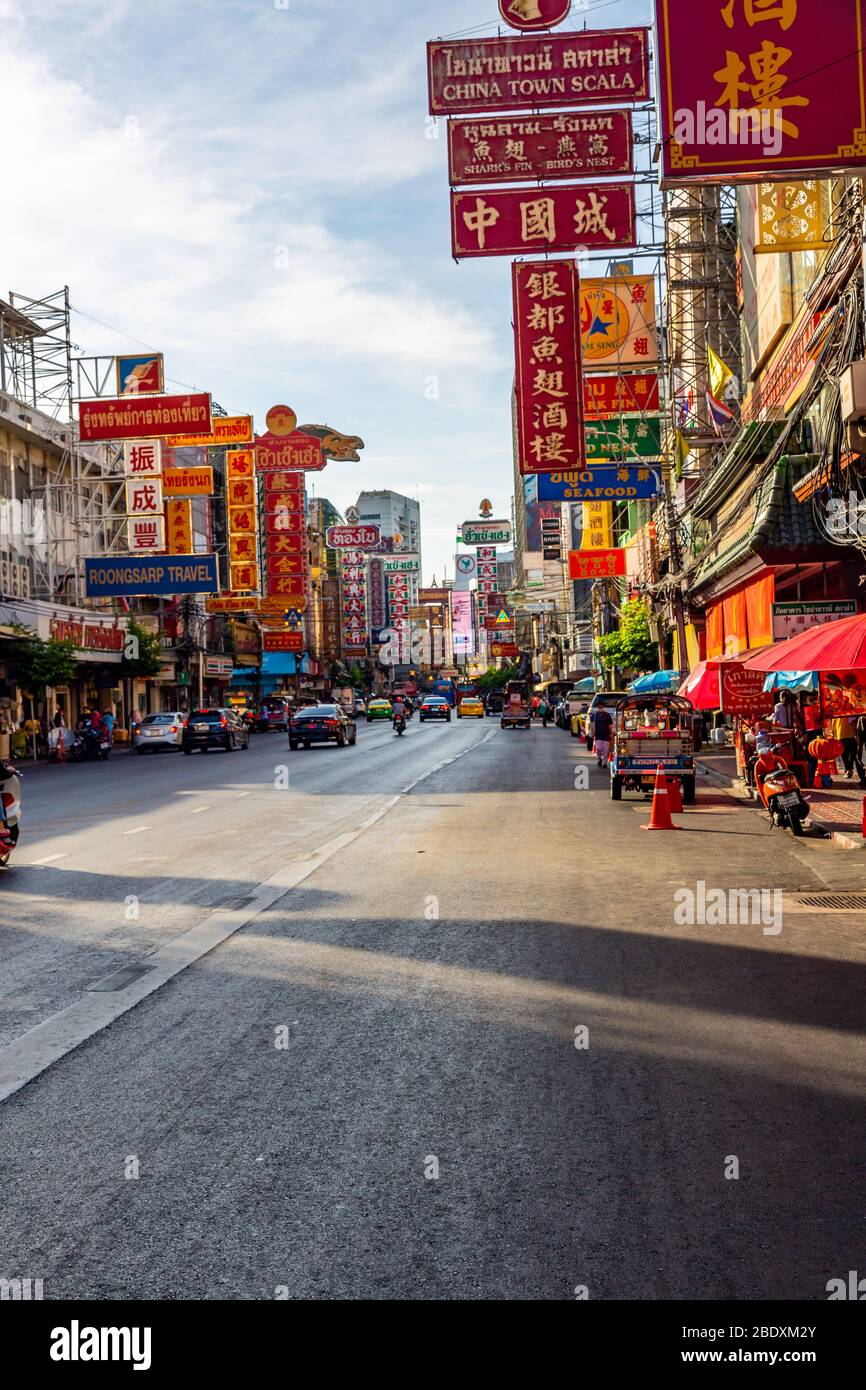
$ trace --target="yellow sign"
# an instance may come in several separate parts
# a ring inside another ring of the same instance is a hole
[[[231,583],[233,590],[242,591],[256,591],[258,587],[258,564],[253,560],[245,561],[238,563],[231,563],[230,568]]]
[[[583,365],[587,370],[658,363],[654,280],[652,276],[613,275],[603,278],[582,280],[580,287],[580,314]]]
[[[242,533],[230,532],[229,537],[229,550],[230,560],[233,564],[249,561],[257,561],[257,537],[251,533]]]
[[[754,248],[756,253],[784,253],[826,249],[828,244],[823,240],[823,221],[821,205],[821,185],[816,179],[789,184],[765,183],[760,184],[757,240]]]
[[[214,490],[214,476],[212,467],[205,466],[196,468],[166,468],[163,473],[163,490],[166,495],[173,496],[211,495]]]
[[[254,451],[249,449],[227,451],[226,456],[226,471],[228,479],[250,479],[254,477]]]
[[[166,441],[168,447],[204,447],[227,446],[249,443],[253,441],[253,418],[247,415],[236,417],[220,417],[214,416],[212,420],[213,432],[210,436],[193,436],[187,435],[169,436]]]
[[[613,531],[613,504],[609,502],[582,502],[583,516],[583,532],[580,550],[585,551],[601,549],[607,550],[614,548]]]
[[[169,554],[191,554],[193,547],[192,522],[192,501],[184,500],[168,500],[165,504],[165,513],[168,549]]]

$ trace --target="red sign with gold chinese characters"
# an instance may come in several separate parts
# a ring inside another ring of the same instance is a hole
[[[573,251],[579,248],[612,250],[633,247],[636,241],[634,184],[607,184],[594,185],[581,184],[541,189],[492,189],[481,191],[451,193],[452,251],[455,258],[524,254],[534,252]]]
[[[448,121],[449,182],[452,186],[586,178],[632,173],[633,165],[632,117],[630,110],[611,110],[540,115],[473,118]]]
[[[305,637],[303,631],[265,632],[262,637],[262,649],[267,652],[302,652],[305,648]]]
[[[474,38],[429,42],[428,51],[429,109],[432,115],[593,105],[599,103],[611,105],[643,101],[650,97],[649,72],[649,30],[644,28],[579,31],[561,34]]]
[[[548,28],[563,22],[568,16],[572,0],[499,0],[500,13],[504,21],[513,28],[523,31],[534,31]]]
[[[569,552],[569,577],[573,580],[604,578],[622,576],[626,575],[626,554],[624,548]]]
[[[663,182],[757,182],[866,165],[866,61],[863,44],[864,0],[702,0],[655,0],[660,91],[660,141]]]
[[[512,267],[515,336],[518,455],[520,471],[525,475],[583,468],[584,463],[583,392],[580,355],[578,270],[575,262],[562,260],[550,262],[515,262]]]
[[[594,373],[584,376],[584,395],[586,416],[595,418],[648,411],[659,412],[659,377],[657,373],[608,374]]]

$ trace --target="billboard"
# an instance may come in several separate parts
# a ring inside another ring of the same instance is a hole
[[[661,420],[659,414],[645,417],[627,416],[586,422],[584,430],[587,460],[640,458],[657,458],[661,450]]]
[[[602,279],[585,279],[580,287],[580,319],[583,365],[586,370],[627,366],[641,367],[658,362],[654,280],[652,276],[611,275]]]
[[[814,173],[826,176],[833,169],[862,167],[866,162],[866,70],[863,42],[863,0],[729,0],[729,4],[695,4],[693,0],[655,0],[659,86],[661,171],[664,184],[697,182],[752,183]]]
[[[634,247],[637,241],[634,183],[609,183],[566,185],[536,189],[492,189],[468,192],[451,191],[452,253],[455,259],[560,251],[574,251],[579,248],[612,250]]]
[[[253,439],[253,421],[250,415],[230,417],[214,417],[212,432],[207,438],[194,435],[179,435],[169,436],[166,442],[169,447],[223,447],[251,443]]]
[[[93,442],[134,438],[163,438],[184,425],[191,436],[210,435],[212,427],[210,394],[204,393],[193,393],[186,395],[159,395],[142,399],[133,395],[114,400],[79,401],[79,436],[82,441]]]
[[[189,555],[157,556],[148,558],[112,557],[106,556],[85,558],[85,591],[88,598],[140,595],[215,594],[218,589],[216,555]]]
[[[538,475],[538,501],[560,502],[608,500],[631,501],[656,497],[662,493],[662,476],[660,468],[604,465],[593,465],[579,472]]]
[[[350,548],[349,549],[375,550],[381,540],[380,529],[377,525],[364,523],[357,525],[336,525],[329,527],[326,531],[325,542],[327,547],[334,549]]]
[[[569,575],[572,580],[599,579],[626,575],[626,551],[621,548],[612,548],[608,549],[569,551]]]
[[[651,95],[649,81],[649,30],[643,27],[521,37],[471,38],[431,42],[427,44],[429,108],[432,115],[541,109],[562,106],[613,105],[647,100]]]
[[[256,470],[286,469],[296,471],[321,471],[327,464],[321,439],[298,432],[296,414],[290,406],[280,404],[270,408],[266,416],[267,433],[255,439]]]
[[[658,373],[598,373],[584,375],[584,399],[585,413],[588,418],[596,418],[648,411],[658,412],[660,407]]]
[[[550,262],[515,262],[512,267],[513,305],[516,365],[515,382],[518,464],[522,475],[581,468],[584,458],[583,395],[578,328],[578,271],[574,260]]]
[[[450,598],[452,626],[453,649],[455,660],[471,660],[475,654],[474,632],[472,618],[472,598],[469,592],[451,591]]]
[[[462,542],[467,545],[494,546],[501,543],[508,544],[512,538],[512,530],[510,521],[502,521],[470,521],[464,522],[461,528]]]
[[[633,170],[632,116],[629,110],[560,113],[553,115],[515,116],[480,119],[455,119],[448,122],[449,182],[452,186],[586,178],[630,174]]]
[[[197,468],[165,468],[162,477],[163,489],[166,496],[212,495],[214,490],[214,476],[212,467],[205,466]]]

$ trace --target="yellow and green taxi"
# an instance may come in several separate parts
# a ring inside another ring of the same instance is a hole
[[[391,720],[393,716],[393,707],[391,701],[385,698],[376,698],[370,700],[367,706],[366,718],[367,722],[371,722],[375,719],[380,719]]]
[[[457,707],[457,718],[470,717],[479,717],[483,719],[485,716],[484,706],[480,698],[476,696],[466,696],[460,702]]]

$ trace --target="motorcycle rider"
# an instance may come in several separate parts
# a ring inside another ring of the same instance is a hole
[[[398,721],[402,720],[404,727],[406,723],[406,707],[401,696],[398,695],[394,700],[392,707],[392,715],[393,727],[396,729]]]

